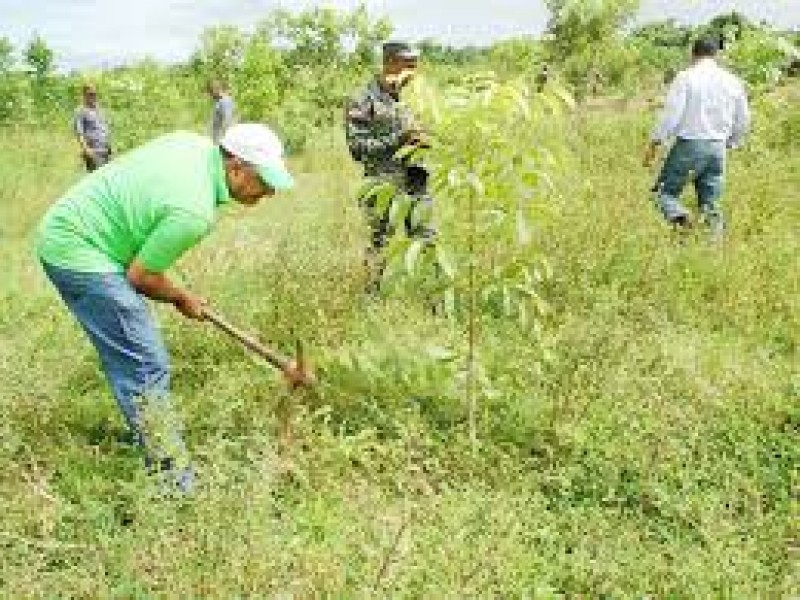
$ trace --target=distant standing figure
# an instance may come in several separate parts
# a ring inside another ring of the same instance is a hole
[[[587,89],[590,94],[595,97],[599,94],[603,87],[604,83],[604,77],[601,71],[598,67],[592,67],[587,74]]]
[[[226,131],[234,122],[234,101],[221,82],[215,81],[209,84],[208,90],[214,102],[212,115],[211,128],[211,136],[214,143],[218,145]]]
[[[80,144],[81,154],[88,172],[92,172],[108,162],[111,156],[110,137],[108,123],[103,112],[98,105],[96,88],[90,84],[85,84],[83,88],[83,105],[76,110],[73,124],[75,133]]]
[[[550,79],[550,69],[549,64],[545,63],[542,66],[539,72],[536,77],[536,82],[537,92],[542,92],[548,83]]]
[[[654,190],[657,194],[659,208],[668,222],[680,228],[691,228],[688,210],[680,203],[680,196],[687,182],[692,179],[697,193],[699,208],[714,237],[719,238],[724,230],[724,221],[719,202],[723,189],[727,150],[739,147],[750,127],[750,112],[744,84],[735,76],[718,65],[715,58],[720,46],[716,39],[701,39],[693,44],[691,66],[677,75],[669,88],[662,117],[652,136],[644,161],[646,166],[651,166],[655,160],[658,148],[672,137],[676,139],[665,161]]]
[[[787,67],[786,72],[789,77],[800,77],[800,57],[792,59],[789,63]]]

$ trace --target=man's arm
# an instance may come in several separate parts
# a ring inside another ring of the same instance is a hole
[[[127,271],[127,278],[136,291],[155,301],[173,304],[185,317],[200,320],[204,319],[205,301],[197,296],[178,286],[162,273],[151,272],[140,260],[134,259]]]
[[[104,110],[101,110],[100,114],[100,118],[102,122],[103,126],[104,136],[104,143],[107,151],[111,152],[112,140],[111,127],[112,125],[108,117],[108,113]]]
[[[742,144],[744,137],[748,134],[751,124],[751,115],[746,92],[742,84],[736,98],[734,112],[734,120],[731,138],[727,142],[728,148],[737,148]]]
[[[671,84],[659,122],[652,135],[645,157],[645,165],[650,166],[654,161],[658,148],[669,139],[674,136],[683,118],[687,99],[687,89],[682,77],[678,77]]]
[[[132,286],[140,293],[156,301],[173,304],[185,317],[196,319],[203,319],[205,301],[172,282],[164,273],[182,254],[195,245],[207,234],[209,227],[208,223],[199,217],[186,213],[177,212],[163,220],[147,239],[136,258],[132,261],[127,270],[127,277]]]
[[[83,111],[79,109],[74,116],[73,127],[81,150],[81,154],[85,156],[91,156],[92,154],[91,149],[90,149],[86,140],[86,133],[84,125]]]
[[[666,98],[664,108],[658,125],[652,135],[652,141],[657,143],[662,144],[675,135],[678,127],[683,118],[687,100],[687,87],[682,77],[677,77],[671,86]]]

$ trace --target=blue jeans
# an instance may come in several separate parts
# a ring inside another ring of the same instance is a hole
[[[80,324],[97,351],[103,370],[126,423],[137,443],[145,451],[147,468],[168,474],[181,491],[190,492],[193,478],[181,432],[181,427],[169,399],[169,370],[168,355],[144,298],[135,291],[122,273],[87,273],[72,271],[43,263],[44,270],[70,311]]]
[[[720,235],[724,228],[724,220],[719,204],[723,189],[725,168],[726,150],[724,142],[705,140],[690,140],[678,139],[671,149],[666,159],[656,185],[659,208],[667,221],[675,222],[688,217],[688,212],[680,201],[680,197],[689,179],[693,179],[700,211],[714,235]]]

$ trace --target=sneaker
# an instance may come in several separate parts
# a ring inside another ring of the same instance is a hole
[[[677,229],[690,230],[693,226],[688,216],[689,215],[680,215],[675,217],[670,221],[677,231]]]
[[[148,465],[148,471],[158,489],[158,493],[163,497],[188,497],[193,494],[195,486],[195,474],[193,469],[190,465],[181,467],[176,465],[172,458],[166,458]]]

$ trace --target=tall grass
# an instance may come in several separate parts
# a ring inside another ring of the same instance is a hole
[[[185,322],[169,309],[157,309],[173,357],[175,394],[202,482],[196,498],[181,502],[153,500],[135,453],[122,442],[122,425],[88,345],[44,281],[31,252],[31,233],[44,209],[80,172],[73,144],[66,135],[33,130],[0,137],[0,240],[4,271],[0,289],[0,594],[8,598],[325,597],[461,598],[466,597],[782,597],[798,593],[796,517],[800,378],[798,347],[800,324],[799,150],[758,143],[733,158],[725,206],[732,228],[724,246],[709,245],[701,236],[679,244],[659,221],[647,193],[652,175],[640,167],[643,139],[652,115],[601,111],[580,116],[569,136],[578,161],[553,212],[537,226],[536,239],[555,268],[548,289],[547,360],[541,361],[542,348],[500,321],[489,334],[505,340],[505,351],[484,359],[494,388],[477,449],[470,443],[464,401],[454,390],[453,373],[428,350],[461,339],[453,324],[428,314],[423,303],[407,297],[364,298],[361,262],[365,231],[353,199],[359,179],[343,148],[324,143],[294,161],[300,185],[293,194],[223,218],[216,232],[181,264],[179,275],[233,319],[288,350],[295,338],[305,339],[322,371],[323,385],[317,393],[290,398],[275,376],[209,327]],[[292,442],[281,437],[290,421]]]

